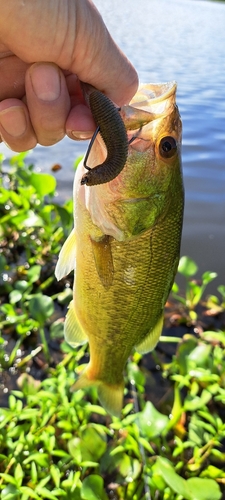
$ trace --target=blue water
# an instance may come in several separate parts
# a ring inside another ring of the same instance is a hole
[[[219,275],[216,284],[225,283],[225,3],[193,0],[141,0],[137,1],[131,0],[95,0],[96,5],[100,11],[113,37],[135,66],[139,74],[140,82],[155,82],[176,80],[178,84],[177,100],[183,121],[183,166],[186,200],[182,246],[181,253],[189,255],[196,260],[199,266],[199,275],[206,270],[216,271]],[[60,163],[63,169],[56,174],[59,184],[59,198],[64,199],[72,196],[73,161],[78,155],[84,153],[87,143],[76,143],[67,138],[53,147],[47,148],[38,146],[32,154],[31,159],[41,170],[50,171],[53,163]],[[0,148],[7,156],[11,153],[1,144]]]

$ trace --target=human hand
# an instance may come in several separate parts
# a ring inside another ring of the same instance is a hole
[[[96,127],[89,109],[85,103],[79,81],[87,82],[102,91],[118,105],[128,103],[136,91],[138,83],[136,71],[116,45],[109,34],[98,11],[90,0],[32,0],[21,2],[17,0],[0,0],[0,138],[12,149],[18,152],[33,148],[38,143],[46,146],[54,144],[63,138],[65,134],[74,139],[88,139]]]

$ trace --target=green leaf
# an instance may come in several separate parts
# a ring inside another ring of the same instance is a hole
[[[24,227],[28,228],[39,227],[43,226],[43,222],[42,218],[37,215],[33,210],[24,211],[20,210],[18,214],[14,216],[11,217],[11,223],[20,228]]]
[[[177,283],[175,282],[174,281],[172,288],[172,292],[176,293],[175,294],[179,292],[179,287]]]
[[[103,489],[103,478],[98,475],[89,475],[89,476],[85,478],[82,484],[81,491],[81,498],[84,500],[103,500],[107,499],[107,497]]]
[[[12,156],[9,160],[9,164],[11,165],[15,165],[15,164],[23,170],[23,168],[25,164],[24,160],[29,153],[29,151],[25,151],[27,152],[22,152]]]
[[[52,464],[50,468],[50,472],[53,480],[56,487],[57,488],[59,488],[60,484],[60,477],[61,475],[60,470],[56,465]]]
[[[83,430],[81,434],[81,438],[75,438],[69,442],[70,450],[71,454],[79,461],[80,459],[82,462],[87,461],[95,462],[99,461],[99,460],[106,450],[107,445],[105,436],[102,432],[101,434],[98,432],[90,425]]]
[[[200,396],[193,396],[193,397],[189,394],[185,400],[184,405],[185,412],[186,411],[195,411],[205,406],[212,398],[212,396],[208,390],[204,389],[203,390]]]
[[[69,211],[59,205],[54,205],[54,206],[58,213],[60,217],[62,225],[62,227],[68,226],[68,225],[72,224],[73,219],[72,214],[68,212]]]
[[[23,459],[23,464],[26,465],[33,461],[42,467],[48,467],[49,465],[49,457],[47,453],[43,453],[36,452],[32,453],[24,460]]]
[[[12,191],[11,190],[10,195],[11,200],[15,205],[20,206],[22,205],[22,197],[15,192],[16,191]]]
[[[31,463],[31,478],[34,485],[38,482],[38,469],[36,464],[33,460]]]
[[[177,361],[179,369],[179,372],[184,376],[189,373],[189,364],[188,362],[190,353],[191,353],[196,346],[197,344],[197,339],[193,337],[191,337],[186,340],[186,341],[181,343],[178,348],[177,355]]]
[[[82,456],[80,444],[81,440],[79,439],[81,438],[75,437],[68,442],[68,450],[70,454],[73,458],[77,464],[81,465],[80,464],[82,461]]]
[[[41,271],[41,266],[39,265],[33,265],[27,272],[27,276],[28,280],[30,283],[34,283],[39,280]]]
[[[201,476],[205,478],[217,479],[220,478],[225,478],[225,472],[217,467],[213,465],[209,465],[203,472],[202,470]]]
[[[201,333],[202,338],[208,342],[212,344],[214,343],[216,344],[221,343],[224,347],[225,345],[225,333],[221,331],[216,331],[218,332],[212,331],[206,331]]]
[[[143,373],[139,368],[137,364],[133,362],[129,362],[128,365],[128,374],[129,380],[134,380],[135,383],[137,387],[144,387],[145,383],[145,377]]]
[[[26,319],[28,320],[24,320],[21,324],[17,324],[16,329],[17,333],[20,335],[24,335],[25,333],[29,334],[32,329],[37,326],[37,324],[35,320],[31,319]]]
[[[203,273],[202,277],[202,281],[203,285],[207,286],[206,285],[208,284],[217,277],[217,273],[208,271],[207,271]]]
[[[178,494],[183,496],[186,500],[197,500],[199,499],[193,497],[192,494],[187,485],[187,481],[186,481],[176,473],[170,461],[165,458],[159,457],[157,459],[157,463],[163,477],[165,481],[174,492]]]
[[[194,477],[187,480],[187,484],[190,491],[192,495],[192,499],[195,500],[220,500],[222,496],[219,486],[213,479],[206,479]]]
[[[15,478],[16,481],[18,486],[21,486],[22,484],[23,479],[24,475],[24,471],[23,470],[20,463],[16,463],[18,464],[16,465],[14,474]]]
[[[185,276],[185,277],[189,277],[195,275],[198,270],[198,267],[196,263],[190,258],[186,256],[182,256],[184,257],[181,257],[178,268],[178,272]]]
[[[221,295],[222,295],[223,299],[225,299],[225,285],[221,285],[219,286],[218,286],[217,290],[218,290]]]
[[[31,315],[40,325],[44,325],[45,322],[47,318],[48,318],[53,314],[54,310],[54,303],[50,296],[39,294],[35,294],[31,299],[29,303],[29,310],[31,314]]]
[[[210,358],[210,354],[213,346],[204,344],[200,344],[188,355],[189,360],[195,361],[195,362],[197,366],[206,367],[208,366],[208,362]]]
[[[37,487],[35,491],[40,495],[42,495],[42,498],[51,500],[58,500],[58,496],[55,496],[51,491],[44,487]]]
[[[64,337],[64,320],[63,322],[61,318],[55,321],[55,322],[51,324],[50,329],[50,337],[53,339],[60,339]]]
[[[0,473],[0,477],[7,482],[14,486],[16,486],[16,481],[14,477],[9,474],[5,473]]]
[[[141,430],[141,434],[151,439],[161,434],[161,433],[165,428],[168,424],[169,420],[168,416],[159,413],[151,402],[147,402],[143,411],[137,414],[137,425],[139,425]]]
[[[30,177],[30,182],[32,186],[34,186],[38,194],[42,197],[46,195],[54,193],[54,192],[56,188],[56,180],[52,175],[45,173],[38,173],[32,172],[31,176]]]
[[[1,493],[1,500],[18,500],[18,496],[20,493],[20,491],[14,486],[10,484],[11,485],[7,485],[6,488],[3,489]]]
[[[12,290],[9,295],[9,299],[11,304],[15,304],[20,301],[22,297],[22,293],[18,290]]]
[[[139,460],[128,456],[127,454],[123,453],[120,460],[117,463],[117,468],[120,473],[125,479],[127,482],[131,482],[137,478],[140,474],[141,470],[141,464]]]
[[[82,155],[78,156],[74,162],[74,169],[76,169],[77,168],[79,164],[82,160],[84,157],[85,156]]]
[[[15,286],[15,289],[19,291],[23,294],[30,286],[28,282],[24,280],[20,280],[16,282],[14,286]]]
[[[57,299],[59,303],[59,304],[66,305],[72,300],[73,296],[73,292],[71,288],[70,287],[66,287],[62,292],[58,294]]]
[[[4,271],[7,264],[6,257],[5,259],[4,255],[0,254],[0,273],[2,273]]]
[[[38,496],[33,489],[29,487],[23,486],[21,486],[20,491],[22,493],[25,495],[27,495],[27,499],[29,499],[30,500],[31,498],[36,500],[40,500],[39,494]]]

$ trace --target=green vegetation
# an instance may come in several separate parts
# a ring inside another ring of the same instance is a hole
[[[224,494],[225,430],[225,285],[218,287],[218,294],[205,298],[205,289],[216,273],[207,272],[196,282],[197,265],[190,258],[182,257],[178,270],[185,280],[185,291],[183,295],[175,284],[166,308],[164,333],[155,352],[143,357],[135,352],[127,364],[125,402],[121,420],[109,417],[98,403],[95,387],[74,393],[69,390],[88,357],[88,349],[85,345],[75,352],[63,339],[63,319],[72,295],[72,277],[57,283],[54,276],[54,268],[59,251],[72,226],[72,200],[59,207],[53,196],[56,186],[55,178],[48,174],[36,173],[32,165],[27,165],[24,153],[16,156],[6,165],[1,157],[0,186],[0,391],[0,496],[2,500],[57,499],[80,500],[156,499],[161,500],[220,500]]]

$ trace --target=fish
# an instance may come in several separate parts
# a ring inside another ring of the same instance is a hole
[[[75,348],[89,341],[90,361],[71,389],[77,390],[96,385],[99,401],[109,414],[120,417],[123,405],[124,385],[124,370],[128,359],[134,350],[144,354],[154,349],[159,340],[163,326],[164,307],[173,283],[179,261],[184,203],[184,192],[182,176],[181,157],[182,124],[176,101],[176,82],[141,85],[130,103],[119,108],[127,132],[128,154],[124,167],[114,179],[105,183],[90,186],[80,183],[86,171],[82,161],[75,174],[73,195],[74,207],[74,227],[61,249],[55,271],[58,281],[74,270],[73,299],[69,305],[64,328],[65,340]],[[107,149],[101,134],[97,134],[89,155],[90,168],[103,164],[107,157]]]

